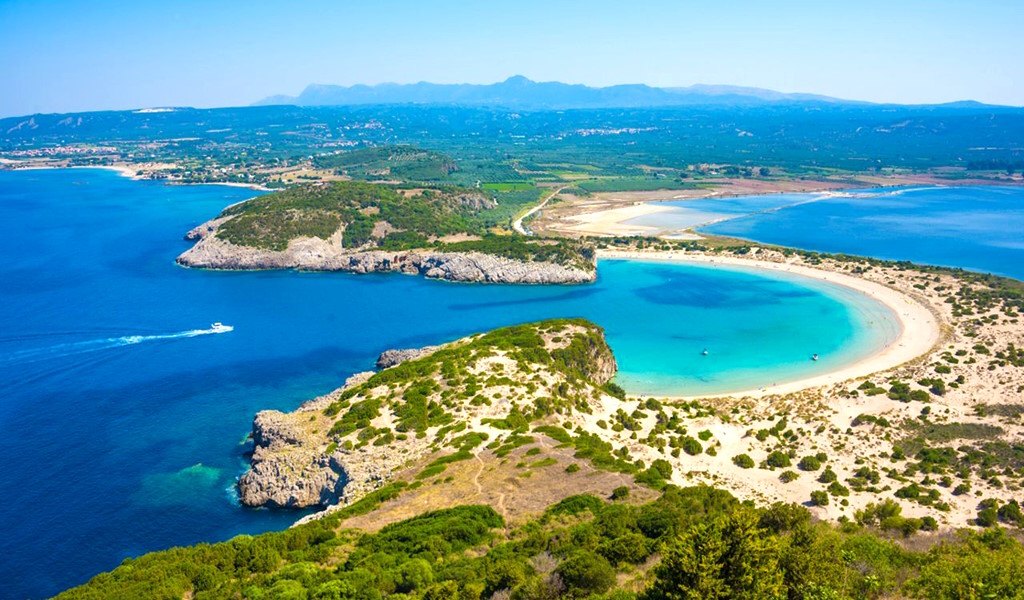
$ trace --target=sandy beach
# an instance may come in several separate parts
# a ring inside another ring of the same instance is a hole
[[[841,369],[812,377],[751,390],[743,390],[717,395],[718,397],[735,396],[761,397],[767,395],[786,394],[813,387],[832,385],[897,367],[929,352],[940,339],[940,327],[937,318],[926,306],[904,294],[887,286],[865,279],[836,272],[817,269],[801,265],[729,256],[708,255],[677,251],[665,252],[600,250],[597,258],[672,262],[710,266],[736,267],[775,272],[782,272],[839,285],[853,290],[883,304],[891,310],[900,325],[900,333],[897,339],[877,353]]]
[[[701,405],[714,408],[691,423],[694,430],[710,430],[716,453],[678,458],[675,484],[705,483],[731,490],[739,497],[765,503],[778,501],[806,503],[811,492],[828,488],[816,472],[802,472],[794,463],[801,457],[822,452],[841,483],[851,487],[838,495],[829,491],[830,503],[810,508],[821,519],[851,518],[870,503],[890,498],[911,479],[893,472],[857,489],[858,473],[884,473],[899,463],[892,458],[896,447],[910,439],[927,439],[931,430],[921,428],[924,422],[939,432],[928,444],[958,448],[983,443],[1017,443],[1024,432],[1020,419],[977,410],[979,406],[1019,407],[1024,371],[1003,360],[991,360],[997,349],[1024,345],[1020,314],[996,303],[965,316],[957,314],[951,293],[964,287],[983,290],[983,283],[969,283],[950,273],[937,274],[905,267],[823,259],[808,265],[802,256],[756,247],[748,255],[628,249],[599,251],[599,258],[664,261],[785,273],[840,285],[882,303],[897,317],[900,328],[898,338],[876,354],[821,375],[759,389],[699,398],[656,397],[671,406]],[[971,485],[972,494],[955,493],[954,481],[936,486],[926,477],[920,484],[938,496],[931,503],[896,497],[906,517],[934,517],[942,528],[972,525],[980,496],[1008,500],[1017,490],[992,481],[981,470],[961,477]],[[780,443],[775,437],[754,434],[767,431],[782,420],[790,427],[794,479],[780,479],[780,471],[765,467],[763,461]],[[613,443],[624,444],[645,460],[654,460],[664,454],[634,441],[624,433],[613,434]],[[892,393],[894,383],[919,389],[917,398],[902,398]],[[731,460],[742,453],[750,456],[758,468],[742,468]],[[610,414],[594,415],[591,432],[604,432],[595,421],[611,418]],[[879,387],[876,392],[858,391],[866,380]],[[944,381],[940,392],[927,390],[936,377]]]
[[[673,210],[671,206],[646,202],[641,202],[632,205],[616,208],[566,217],[566,221],[575,223],[562,228],[576,234],[604,236],[632,235],[651,235],[659,230],[654,227],[625,224],[630,220],[638,217]]]

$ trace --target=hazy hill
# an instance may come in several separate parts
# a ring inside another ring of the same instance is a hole
[[[277,105],[284,104],[304,106],[379,104],[438,104],[483,105],[538,109],[679,106],[692,105],[754,105],[770,103],[864,104],[859,102],[809,94],[790,94],[757,88],[717,85],[698,85],[676,88],[659,88],[641,84],[631,84],[597,87],[557,82],[536,82],[522,76],[514,76],[495,84],[438,84],[423,82],[412,84],[386,83],[372,86],[364,85],[343,86],[314,84],[309,86],[297,96],[275,95],[259,101],[255,105]]]

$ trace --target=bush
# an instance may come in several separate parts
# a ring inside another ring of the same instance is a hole
[[[782,483],[789,483],[799,478],[799,474],[791,470],[787,470],[780,474],[779,478]]]
[[[817,471],[821,467],[821,463],[817,457],[813,456],[804,456],[799,462],[797,466],[800,470],[807,471]]]
[[[687,436],[683,439],[682,448],[686,453],[692,456],[700,454],[703,450],[702,446],[695,438]]]
[[[923,402],[930,402],[930,395],[927,391],[923,390],[914,390],[908,394],[908,399],[912,401]]]
[[[998,520],[998,513],[996,509],[991,507],[989,508],[984,508],[978,512],[976,523],[978,526],[985,527],[992,527],[996,525]]]
[[[601,544],[598,548],[598,553],[607,558],[611,564],[616,565],[623,563],[631,563],[635,564],[641,562],[650,555],[652,545],[645,536],[637,533],[627,533],[614,539]]]
[[[741,468],[746,469],[752,468],[756,465],[752,458],[748,455],[746,453],[737,455],[732,458],[733,463]]]
[[[849,489],[842,485],[837,481],[833,481],[828,487],[827,489],[829,493],[835,496],[840,496],[845,497],[850,495]]]
[[[592,594],[602,594],[612,587],[616,581],[615,570],[605,557],[582,550],[577,550],[571,554],[557,567],[556,571],[573,596],[585,596]]]
[[[1024,525],[1024,515],[1019,504],[1016,500],[1011,500],[997,510],[999,520],[1009,524],[1015,525],[1019,527]]]
[[[791,461],[788,455],[780,451],[773,451],[768,456],[765,462],[769,467],[776,468],[785,468],[791,466]]]
[[[576,463],[572,463],[565,468],[566,473],[576,473],[576,472],[580,471],[580,466]]]
[[[610,498],[614,501],[623,499],[628,498],[630,494],[630,490],[628,486],[619,486],[614,489],[611,494]]]
[[[827,506],[829,503],[829,497],[828,493],[824,491],[819,490],[811,492],[810,496],[811,504],[814,506]]]

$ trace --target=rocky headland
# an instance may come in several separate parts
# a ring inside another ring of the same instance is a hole
[[[219,217],[191,230],[185,238],[197,243],[179,256],[176,262],[185,267],[230,270],[255,270],[294,269],[308,271],[331,271],[355,273],[395,272],[457,282],[524,284],[573,284],[593,282],[596,278],[596,263],[592,260],[588,268],[544,261],[524,260],[476,252],[450,252],[427,249],[397,250],[353,250],[342,247],[340,231],[329,238],[302,237],[291,240],[283,251],[234,244],[217,236],[218,227],[231,217]]]
[[[305,403],[294,412],[262,411],[254,417],[252,466],[238,481],[240,500],[246,506],[297,508],[349,504],[385,484],[399,469],[448,447],[459,447],[464,443],[459,433],[468,431],[497,438],[510,433],[493,424],[514,414],[530,413],[537,399],[551,397],[552,404],[565,404],[564,410],[607,396],[599,387],[616,374],[616,363],[598,327],[582,320],[558,320],[506,328],[443,345],[414,350],[386,350],[377,361],[382,371],[354,376],[343,387]],[[484,382],[487,398],[477,393]]]

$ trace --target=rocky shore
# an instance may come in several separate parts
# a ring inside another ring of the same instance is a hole
[[[341,397],[344,392],[363,383],[373,372],[354,375],[339,389],[304,403],[293,414],[273,410],[261,411],[254,418],[252,435],[254,447],[249,470],[242,475],[238,483],[240,501],[243,505],[253,507],[304,508],[339,503],[343,505],[379,487],[387,475],[410,458],[409,447],[393,452],[389,449],[375,446],[353,449],[329,445],[323,432],[311,430],[302,414],[318,414]],[[406,361],[424,357],[444,346],[429,346],[419,349],[386,350],[377,360],[378,369],[385,369]]]
[[[394,251],[377,250],[355,251],[341,247],[340,233],[326,240],[318,238],[299,238],[291,241],[285,250],[278,251],[235,245],[216,236],[217,227],[228,218],[217,218],[188,232],[186,239],[196,241],[195,245],[177,258],[177,263],[185,267],[234,270],[296,269],[310,271],[335,271],[357,273],[398,272],[457,282],[528,284],[571,284],[593,282],[596,278],[596,263],[593,269],[582,269],[549,262],[526,261],[476,252],[463,253],[434,251],[429,249]]]

